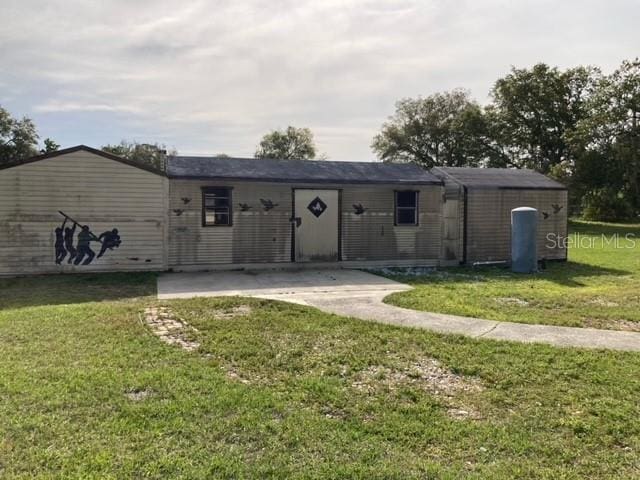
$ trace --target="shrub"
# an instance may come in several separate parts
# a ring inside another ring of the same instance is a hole
[[[631,219],[634,215],[634,210],[632,204],[625,196],[623,192],[617,191],[610,187],[604,187],[599,189],[588,192],[582,199],[582,211],[585,219],[603,221],[618,221]]]

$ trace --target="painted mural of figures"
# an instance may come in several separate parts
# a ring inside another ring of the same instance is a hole
[[[64,247],[69,254],[68,262],[70,265],[78,253],[74,245],[74,238],[77,224],[74,222],[72,227],[66,227],[64,230]],[[65,220],[66,223],[66,217]]]
[[[77,254],[73,265],[79,265],[82,261],[82,265],[87,265],[91,263],[95,257],[95,253],[90,247],[90,241],[99,241],[96,236],[92,233],[87,225],[83,225],[79,234],[78,233]]]
[[[106,231],[99,235],[98,240],[102,242],[102,246],[100,251],[97,256],[97,258],[101,258],[103,256],[107,249],[111,250],[118,247],[121,243],[120,237],[118,233],[118,229],[115,228],[110,231]]]
[[[76,265],[88,265],[95,259],[100,258],[105,254],[107,250],[112,250],[119,247],[122,242],[117,228],[104,232],[97,237],[90,229],[88,225],[81,224],[61,211],[58,212],[65,218],[62,225],[55,229],[55,258],[56,264],[61,264],[68,254],[68,263]],[[97,242],[101,244],[100,252],[97,254],[91,249],[91,242]],[[76,227],[81,227],[77,237],[77,243],[74,247],[74,240]],[[64,228],[68,221],[73,226]]]

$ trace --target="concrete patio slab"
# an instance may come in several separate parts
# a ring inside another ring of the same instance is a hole
[[[410,286],[379,276],[356,270],[289,270],[285,271],[247,271],[162,274],[158,280],[158,299],[228,296],[244,296],[277,300],[312,306],[330,313],[383,323],[425,329],[441,333],[462,335],[471,337],[531,343],[544,343],[561,347],[574,347],[640,351],[640,332],[630,332],[503,322],[444,314],[416,311],[385,304],[382,299],[392,293],[410,290]]]
[[[374,292],[380,292],[385,296],[391,293],[412,289],[411,287],[386,278],[361,271],[344,269],[340,270],[234,271],[186,273],[171,273],[161,275],[158,280],[158,298],[162,299],[199,297],[204,296],[245,296],[276,299],[305,304],[322,296],[354,297],[367,296]]]

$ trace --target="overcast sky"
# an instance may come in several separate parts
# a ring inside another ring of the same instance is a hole
[[[226,154],[251,157],[261,136],[269,130],[289,125],[311,127],[320,149],[332,160],[372,160],[371,139],[394,109],[396,99],[463,87],[484,103],[492,83],[512,66],[526,67],[540,61],[563,67],[594,63],[609,72],[624,59],[640,56],[640,0],[468,1],[455,0],[391,1],[280,0],[262,1],[116,0],[2,0],[2,26],[0,30],[0,104],[16,116],[27,115],[35,120],[42,138],[51,137],[64,147],[82,143],[96,147],[126,139],[167,144],[183,154]]]

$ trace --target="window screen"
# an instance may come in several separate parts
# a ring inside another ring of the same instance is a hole
[[[395,214],[395,225],[418,225],[418,191],[396,191],[395,205],[396,209]]]
[[[224,187],[205,187],[202,191],[203,202],[202,213],[203,226],[229,226],[232,224],[231,199],[231,189]]]

